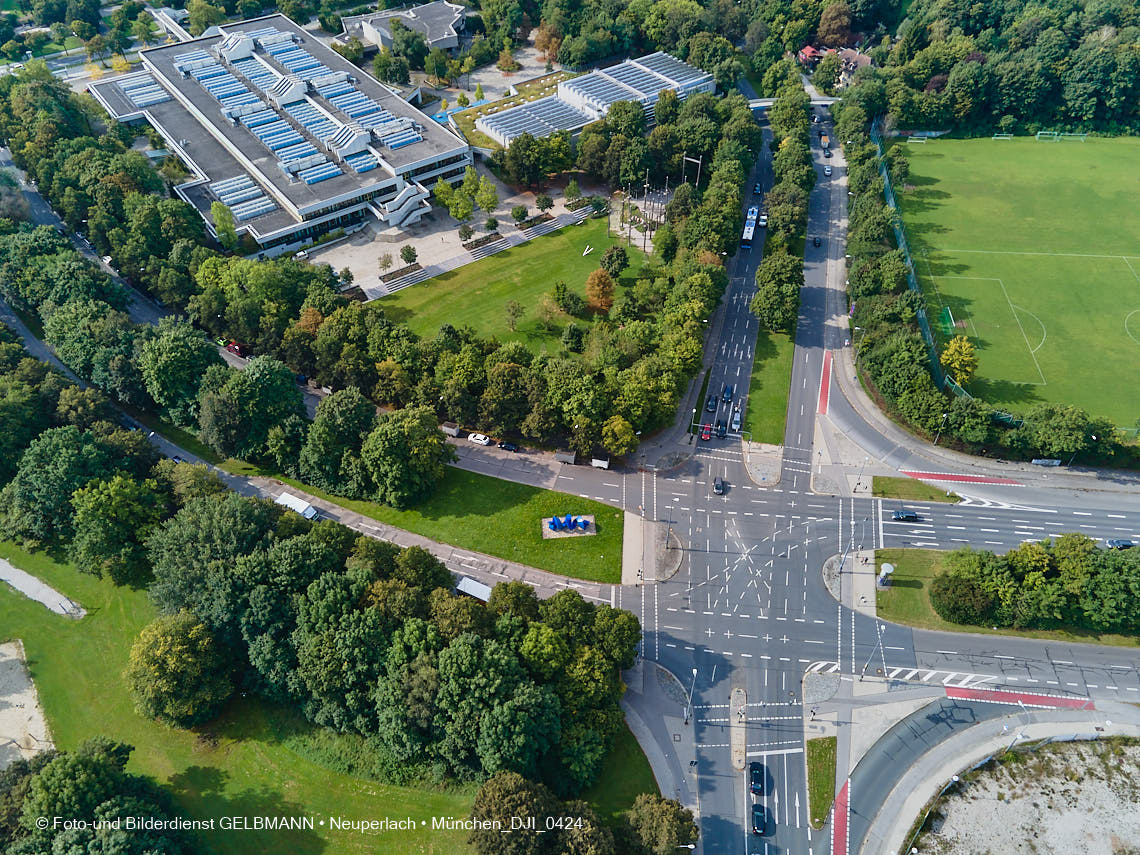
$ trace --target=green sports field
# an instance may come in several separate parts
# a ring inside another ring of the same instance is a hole
[[[978,347],[979,370],[968,391],[997,406],[1021,409],[1041,401],[1074,404],[1129,428],[1140,418],[1140,399],[1131,391],[1140,386],[1140,145],[1140,140],[1128,139],[1046,142],[1029,137],[1010,140],[934,140],[924,145],[900,143],[911,162],[907,191],[898,194],[916,271],[927,298],[932,329],[937,337],[965,333]]]

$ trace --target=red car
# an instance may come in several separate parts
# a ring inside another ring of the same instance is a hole
[[[225,348],[228,351],[240,357],[245,357],[247,354],[247,349],[242,345],[234,341],[230,341]]]
[[[711,439],[712,431],[712,425],[709,423],[705,423],[702,428],[700,435],[700,439],[703,441],[707,441]]]

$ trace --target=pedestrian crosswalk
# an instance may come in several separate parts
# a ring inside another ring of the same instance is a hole
[[[906,682],[918,682],[963,688],[998,682],[999,678],[995,675],[990,675],[951,671],[947,670],[905,666],[888,666],[885,672],[881,666],[873,666],[865,675]],[[840,672],[840,664],[829,661],[818,661],[810,664],[806,670],[810,673],[832,674]]]

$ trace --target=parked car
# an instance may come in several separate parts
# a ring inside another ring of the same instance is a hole
[[[749,763],[749,785],[751,793],[757,795],[763,795],[766,774],[766,770],[763,763],[756,761]]]
[[[823,152],[823,156],[826,158],[830,158],[832,157],[831,150],[829,149],[824,149]]]
[[[499,448],[510,452],[519,452],[519,447],[516,443],[508,441],[501,441],[497,444]]]
[[[752,831],[754,835],[763,836],[769,834],[771,822],[770,815],[762,804],[756,803],[752,805],[751,817],[752,819]]]
[[[700,435],[700,439],[703,441],[708,441],[711,439],[712,431],[712,425],[709,423],[705,423],[702,428]]]
[[[739,406],[733,411],[731,419],[731,427],[732,431],[737,432],[741,430],[741,414]]]
[[[723,495],[725,491],[725,484],[722,478],[718,476],[714,478],[712,488],[715,495]]]
[[[478,433],[472,433],[468,435],[468,440],[473,443],[482,446],[487,446],[491,444],[490,438],[486,435]]]
[[[112,261],[112,256],[106,255],[101,258],[102,263],[106,265],[110,265]]]
[[[224,347],[228,344],[228,340],[224,338],[220,337],[214,339],[214,343],[219,347]]]
[[[824,175],[830,177],[833,171],[831,166],[832,165],[828,164],[824,166]]]
[[[718,405],[717,400],[715,394],[711,394],[713,395],[709,395],[706,401],[705,410],[708,412],[716,412]]]
[[[1134,544],[1131,540],[1125,539],[1110,539],[1105,542],[1110,549],[1121,550],[1133,548]]]
[[[175,464],[186,462],[180,456],[176,455],[174,455],[171,459]]]
[[[734,386],[731,384],[726,384],[723,390],[722,399],[724,403],[731,403],[734,395]]]
[[[244,345],[232,340],[225,346],[226,350],[231,353],[240,357],[246,357],[248,352]]]
[[[915,511],[903,509],[893,511],[892,516],[892,521],[915,522],[919,521],[920,517]]]

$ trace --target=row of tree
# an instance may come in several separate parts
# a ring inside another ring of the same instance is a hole
[[[19,759],[0,772],[0,849],[9,855],[38,855],[49,852],[99,852],[108,855],[144,855],[157,852],[179,855],[202,851],[198,840],[183,831],[162,828],[160,824],[178,818],[169,794],[151,780],[125,770],[133,747],[101,737],[85,741],[72,751],[45,751],[28,760]],[[114,827],[115,822],[139,817],[154,818],[159,828],[132,830]],[[52,822],[51,817],[75,823],[74,827],[65,828]],[[49,821],[45,828],[39,823],[46,817]]]
[[[698,829],[691,812],[676,801],[653,794],[640,794],[630,809],[622,814],[615,823],[604,824],[587,803],[579,800],[561,801],[546,787],[510,772],[500,772],[485,780],[475,798],[471,818],[488,823],[499,822],[502,829],[517,828],[520,819],[524,827],[506,834],[489,828],[474,831],[469,839],[478,855],[669,855],[698,841]]]
[[[1136,130],[1140,119],[1140,54],[1136,34],[1140,25],[1140,9],[1125,0],[1070,0],[1040,4],[1026,0],[1002,0],[977,8],[931,0],[917,0],[909,8],[894,40],[887,37],[870,53],[880,67],[860,70],[856,88],[869,115],[886,114],[901,127],[934,129],[953,128],[975,133],[1003,132],[1030,133],[1043,129],[1123,132]]]
[[[924,310],[923,297],[908,288],[908,269],[902,252],[895,246],[893,213],[883,200],[884,187],[877,151],[868,134],[868,117],[858,87],[835,108],[837,136],[844,141],[849,190],[854,194],[848,212],[849,295],[852,301],[858,364],[873,387],[896,416],[926,436],[940,435],[975,451],[998,445],[1014,457],[1080,458],[1088,462],[1127,464],[1133,454],[1111,421],[1092,417],[1078,407],[1044,403],[1034,404],[1019,416],[996,420],[994,410],[980,399],[946,394],[933,381],[929,352],[919,328],[919,313]],[[971,343],[961,336],[946,342],[938,358],[949,374],[966,382],[978,362]],[[902,192],[909,165],[897,146],[889,151],[887,169],[896,193]]]
[[[801,289],[804,283],[804,264],[800,243],[805,237],[809,195],[817,177],[810,147],[811,110],[809,98],[794,71],[785,66],[787,73],[769,113],[774,143],[773,165],[774,185],[765,196],[765,213],[768,219],[763,258],[757,268],[755,279],[757,290],[749,307],[765,329],[788,331],[794,330],[798,316]]]
[[[1099,549],[1095,541],[1082,534],[1067,534],[1051,541],[1024,543],[1004,555],[964,548],[945,555],[942,571],[931,581],[930,602],[939,615],[949,621],[977,626],[1006,626],[1020,629],[1066,627],[1134,635],[1140,632],[1140,617],[1133,605],[1140,596],[1140,554],[1130,551]]]

